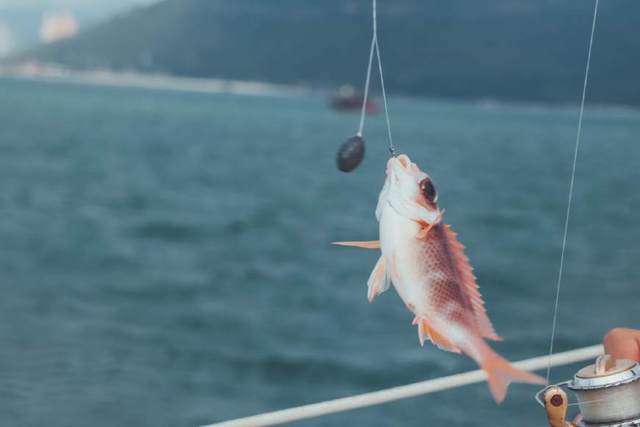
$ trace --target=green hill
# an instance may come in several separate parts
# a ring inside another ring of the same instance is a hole
[[[370,37],[370,0],[167,0],[153,6],[136,10],[86,31],[75,38],[34,50],[26,56],[79,68],[103,67],[165,72],[173,75],[271,81],[278,83],[305,83],[333,86],[349,82],[361,87],[364,74]],[[576,102],[580,91],[593,5],[590,0],[379,0],[379,20],[382,51],[390,90],[407,94],[457,98],[491,98],[509,100]],[[640,1],[636,0],[600,1],[600,13],[593,58],[590,102],[640,105]]]

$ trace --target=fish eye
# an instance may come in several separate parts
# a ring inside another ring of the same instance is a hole
[[[430,178],[425,178],[420,182],[419,186],[421,191],[424,196],[429,202],[434,203],[437,201],[437,193],[434,185]]]

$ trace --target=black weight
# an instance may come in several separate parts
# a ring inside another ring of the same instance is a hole
[[[337,153],[337,166],[340,171],[345,172],[352,172],[362,161],[365,154],[365,144],[363,138],[357,135],[350,138],[341,145]]]

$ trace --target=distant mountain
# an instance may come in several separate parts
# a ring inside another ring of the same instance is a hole
[[[166,0],[158,4],[137,10],[85,31],[75,38],[37,49],[23,56],[80,68],[102,67],[164,72],[176,75],[269,81],[279,83],[305,83],[334,86],[349,82],[359,87],[363,82],[370,38],[370,0]],[[408,94],[440,97],[565,102],[576,102],[581,88],[594,1],[584,0],[379,0],[379,15],[381,43],[388,87],[392,90]],[[590,102],[640,105],[640,1],[636,0],[600,1],[600,12],[593,57]]]

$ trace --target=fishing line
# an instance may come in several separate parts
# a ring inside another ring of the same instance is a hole
[[[599,399],[586,401],[582,402],[568,403],[567,404],[568,407],[584,405],[588,404],[606,402],[615,400],[612,398],[605,398],[603,399]]]
[[[375,46],[377,60],[382,94],[388,135],[389,151],[392,156],[395,156],[395,148],[393,142],[388,108],[388,104],[385,87],[382,63],[377,32],[377,0],[372,0],[373,4],[373,38]]]
[[[574,155],[568,194],[567,207],[565,216],[563,238],[556,289],[554,311],[549,349],[549,355],[553,354],[554,343],[557,326],[557,322],[559,307],[559,299],[564,269],[569,224],[574,191],[576,170],[581,138],[582,132],[582,126],[588,81],[590,69],[591,57],[598,12],[599,0],[595,0],[593,16],[584,78],[582,92],[579,115],[575,143]],[[547,385],[549,384],[551,369],[551,364],[547,365],[546,381]]]
[[[360,120],[359,129],[356,136],[362,137],[363,133],[366,115],[366,110],[368,99],[372,66],[374,55],[374,50],[376,47],[376,39],[375,34],[372,38],[370,51],[365,85],[363,100],[361,111],[361,115]]]
[[[336,159],[336,164],[339,170],[343,172],[351,172],[357,168],[362,161],[365,155],[365,143],[363,135],[369,99],[369,93],[374,56],[376,56],[383,100],[388,138],[388,149],[391,155],[395,157],[396,153],[392,135],[387,96],[384,81],[383,69],[379,44],[377,33],[377,0],[372,0],[372,36],[363,98],[362,102],[359,127],[356,135],[346,140],[338,149]]]
[[[377,0],[372,0],[372,38],[366,79],[359,130],[357,135],[361,137],[363,133],[366,114],[366,110],[369,92],[371,74],[374,56],[375,52],[377,62],[382,94],[387,129],[389,149],[390,154],[394,156],[396,153],[392,135],[389,111],[387,98],[380,50],[378,36],[377,13]]]
[[[377,37],[376,35],[375,42],[376,52],[380,77],[381,88],[383,99],[384,108],[387,128],[388,136],[389,147],[389,151],[392,156],[396,156],[395,147],[393,141],[390,120],[388,109],[388,105],[384,82],[381,57],[380,56],[380,51]]]

